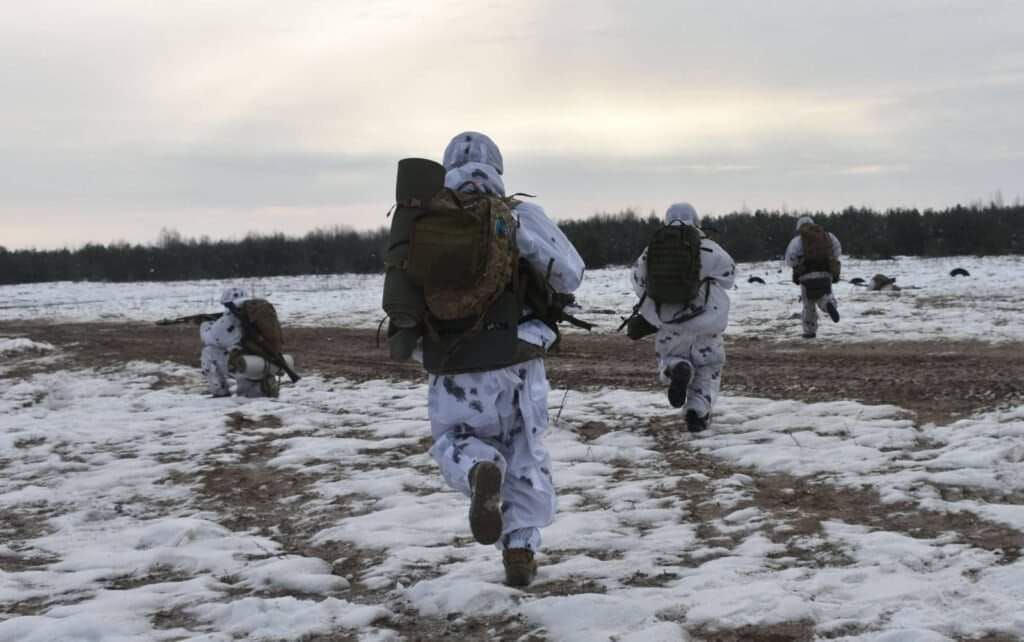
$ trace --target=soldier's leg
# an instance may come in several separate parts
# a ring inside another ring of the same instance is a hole
[[[469,521],[475,540],[486,544],[496,543],[504,531],[501,494],[507,471],[506,453],[511,445],[513,432],[522,430],[516,407],[520,381],[511,367],[491,371],[432,377],[428,395],[428,406],[434,440],[430,453],[438,464],[445,480],[452,488],[470,497]]]
[[[833,293],[829,292],[828,294],[820,298],[816,301],[816,305],[824,312],[835,322],[839,322],[839,317],[837,301]]]
[[[658,375],[661,382],[669,386],[667,393],[670,405],[675,408],[680,408],[685,405],[689,387],[694,375],[694,365],[691,360],[691,349],[693,337],[682,333],[675,329],[669,328],[662,328],[655,339],[655,343],[658,360]]]
[[[694,375],[689,387],[686,404],[687,412],[692,411],[700,418],[709,419],[720,392],[722,372],[725,362],[725,354],[724,343],[720,335],[697,337],[694,341],[691,350],[691,361],[694,365]]]
[[[228,351],[222,348],[213,346],[204,346],[201,355],[201,370],[207,381],[209,393],[215,397],[230,396],[230,386],[227,376],[227,365]]]
[[[503,538],[499,545],[506,549],[528,549],[535,552],[541,544],[540,529],[553,521],[557,506],[557,499],[551,472],[551,458],[543,439],[548,429],[548,402],[549,386],[543,363],[538,359],[514,367],[518,381],[513,401],[516,420],[512,430],[503,436],[501,448],[507,460],[507,471],[502,492],[502,508],[504,520]]]
[[[806,286],[801,285],[801,298],[803,306],[801,318],[803,329],[803,336],[806,338],[812,338],[816,336],[818,325],[818,314],[815,300],[809,297]]]
[[[236,377],[236,396],[240,397],[255,398],[266,396],[261,388],[261,382],[258,380],[254,380],[243,377]]]

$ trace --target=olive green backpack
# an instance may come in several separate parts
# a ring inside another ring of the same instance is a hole
[[[646,294],[659,306],[666,304],[689,304],[696,298],[701,284],[701,232],[693,226],[676,224],[663,226],[655,232],[647,250],[647,271]]]

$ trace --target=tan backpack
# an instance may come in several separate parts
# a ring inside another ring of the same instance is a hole
[[[242,344],[245,348],[247,341],[254,339],[261,342],[265,348],[275,354],[282,353],[284,345],[282,329],[275,308],[270,302],[263,299],[250,299],[242,302],[238,309],[246,322],[246,326],[257,333],[258,337],[244,336]],[[247,329],[247,333],[251,331]]]
[[[811,272],[830,272],[834,283],[840,279],[841,265],[838,257],[833,255],[833,247],[830,234],[819,224],[809,223],[800,227],[799,233],[802,242],[804,254],[804,260],[801,273],[805,274]]]
[[[446,189],[433,196],[425,212],[416,219],[410,238],[407,269],[414,283],[422,287],[429,315],[443,322],[471,318],[482,319],[494,302],[508,289],[516,273],[518,258],[516,239],[517,222],[511,211],[518,203],[512,199],[483,194],[468,194]]]

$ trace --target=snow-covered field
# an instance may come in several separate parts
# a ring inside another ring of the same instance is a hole
[[[464,499],[447,490],[428,455],[424,385],[307,378],[275,400],[208,399],[194,371],[178,365],[134,362],[117,369],[40,372],[5,382],[0,399],[0,642],[169,640],[484,639],[630,640],[791,639],[918,641],[1024,638],[1024,561],[1002,549],[1024,534],[1024,408],[980,415],[945,426],[916,426],[900,408],[841,401],[815,404],[726,396],[712,432],[695,438],[680,432],[661,394],[608,390],[551,394],[552,416],[565,404],[549,438],[560,495],[560,514],[546,535],[538,582],[526,592],[503,587],[499,553],[470,540]],[[21,352],[16,365],[30,368],[53,355]],[[901,527],[885,531],[872,527],[883,516]]]
[[[836,287],[844,320],[836,326],[826,323],[821,335],[844,341],[960,339],[975,339],[998,342],[1024,340],[1024,325],[1019,321],[1024,305],[1024,257],[964,257],[933,259],[903,258],[891,261],[845,260],[844,277],[869,279],[878,272],[896,278],[902,292],[872,292],[843,282]],[[0,287],[0,320],[41,319],[76,321],[147,321],[217,310],[219,294],[226,281],[195,281],[167,283],[57,283]],[[383,280],[380,275],[332,275],[242,280],[255,294],[272,299],[286,323],[309,326],[338,326],[375,328],[381,319],[380,296]],[[799,311],[798,291],[777,263],[740,264],[737,288],[732,292],[733,308],[729,333],[735,336],[758,336],[764,338],[794,338],[800,329],[792,317]],[[579,317],[599,322],[601,332],[613,332],[635,301],[628,280],[627,269],[593,270],[577,294],[582,307]],[[972,276],[951,278],[948,273],[955,267],[965,267]],[[761,276],[765,285],[747,283],[749,276]]]
[[[214,642],[253,640],[521,639],[646,641],[839,640],[906,642],[1024,640],[1024,406],[974,415],[947,425],[918,424],[905,409],[839,400],[816,404],[723,395],[712,430],[695,437],[686,434],[660,393],[610,389],[551,393],[551,449],[561,512],[545,536],[539,580],[525,592],[503,586],[499,552],[473,543],[466,522],[467,501],[446,488],[429,456],[424,384],[330,379],[312,372],[276,400],[209,399],[196,370],[172,363],[135,362],[98,369],[66,357],[65,348],[25,337],[0,338],[0,642],[183,640]],[[838,288],[844,320],[821,333],[841,340],[967,338],[1001,342],[1024,340],[1024,262],[1020,257],[846,263],[846,276],[895,275],[903,291],[874,293],[842,283]],[[147,284],[57,284],[0,287],[0,319],[147,321],[215,309],[221,281]],[[276,302],[288,324],[376,326],[380,277],[333,276],[248,280],[245,285]],[[795,289],[775,264],[744,264],[734,298],[732,334],[786,339],[797,331]],[[597,318],[608,332],[632,302],[624,269],[592,272],[580,296],[584,318]],[[969,269],[970,279],[948,277],[953,266]]]

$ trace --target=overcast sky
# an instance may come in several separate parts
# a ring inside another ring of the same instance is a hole
[[[504,152],[508,188],[533,193],[552,216],[573,218],[628,208],[662,212],[672,201],[689,200],[705,215],[745,208],[838,209],[848,205],[940,207],[1002,195],[1008,203],[1024,192],[1024,2],[1013,0],[793,0],[765,1],[601,0],[216,1],[92,0],[85,2],[0,2],[0,246],[48,248],[118,240],[151,242],[165,226],[188,236],[239,237],[250,231],[296,233],[339,224],[364,229],[380,226],[393,198],[395,162],[406,155],[439,159],[451,135],[468,128],[490,134]]]

